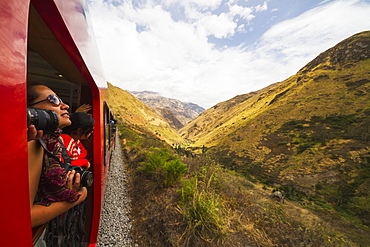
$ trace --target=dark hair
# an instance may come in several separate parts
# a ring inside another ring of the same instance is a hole
[[[83,132],[83,134],[86,134],[92,131],[93,131],[94,126],[94,122],[95,122],[91,115],[84,112],[75,112],[77,113],[73,113],[70,115],[70,119],[72,123],[72,124],[62,129],[64,134],[69,134],[81,128]]]
[[[41,95],[37,92],[36,87],[37,86],[43,86],[47,87],[47,86],[39,82],[29,82],[27,85],[27,105],[30,105]]]

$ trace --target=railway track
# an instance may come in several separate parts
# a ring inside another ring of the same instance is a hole
[[[130,205],[131,201],[129,194],[127,181],[128,179],[125,165],[123,161],[123,155],[118,135],[116,132],[116,139],[115,149],[113,150],[110,170],[108,175],[104,201],[101,218],[101,221],[99,230],[97,246],[117,246],[121,247],[128,246],[126,247],[132,246],[132,240],[130,236],[131,223],[130,214]]]

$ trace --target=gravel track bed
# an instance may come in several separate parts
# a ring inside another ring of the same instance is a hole
[[[132,246],[132,240],[130,236],[131,225],[130,214],[130,206],[131,200],[129,197],[128,184],[128,179],[124,162],[123,161],[123,156],[119,139],[117,133],[116,138],[116,143],[115,148],[113,151],[107,182],[103,207],[102,211],[98,237],[97,246],[117,246],[121,247],[126,246]]]

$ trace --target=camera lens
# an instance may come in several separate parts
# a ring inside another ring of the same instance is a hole
[[[93,181],[93,173],[88,171],[85,171],[81,173],[81,186],[84,187],[88,187],[92,185]]]
[[[59,124],[59,118],[56,112],[52,111],[53,110],[34,108],[27,108],[27,117],[28,125],[35,125],[36,129],[39,130],[43,130],[45,134],[46,133],[54,133],[57,128],[58,128]]]

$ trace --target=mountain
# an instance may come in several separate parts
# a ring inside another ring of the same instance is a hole
[[[107,95],[109,99],[109,105],[111,110],[117,119],[119,123],[129,126],[134,129],[138,131],[145,132],[149,135],[149,134],[153,135],[166,142],[170,144],[183,144],[184,142],[183,138],[179,136],[175,129],[170,126],[167,121],[160,116],[150,108],[144,104],[144,103],[128,92],[124,90],[114,86],[112,84],[108,83]]]
[[[270,185],[278,186],[284,190],[288,198],[301,200],[308,204],[321,203],[357,218],[365,225],[370,225],[370,183],[370,49],[370,32],[366,31],[355,35],[341,42],[332,48],[322,53],[295,74],[284,81],[276,83],[258,91],[237,96],[230,100],[218,104],[204,112],[179,131],[183,138],[193,142],[192,146],[200,148],[217,158],[224,166],[240,172],[252,179],[256,179]]]
[[[174,129],[179,129],[186,125],[188,122],[196,117],[205,110],[205,109],[200,106],[193,103],[185,103],[180,101],[180,100],[169,98],[164,97],[155,92],[148,91],[134,92],[133,90],[132,94],[139,99],[145,104],[154,110],[158,115],[167,120],[167,121]]]

